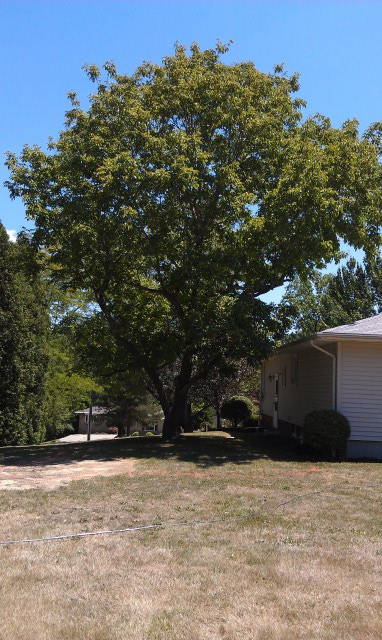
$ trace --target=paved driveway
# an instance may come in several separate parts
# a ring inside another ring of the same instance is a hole
[[[59,441],[64,443],[66,442],[70,443],[83,442],[87,441],[87,434],[72,434],[59,439]],[[91,440],[101,440],[112,439],[116,438],[116,434],[100,433],[91,434]]]

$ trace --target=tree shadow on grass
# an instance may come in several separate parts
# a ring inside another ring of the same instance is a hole
[[[192,463],[201,468],[221,467],[226,464],[246,465],[261,459],[268,459],[277,461],[310,462],[321,459],[316,454],[302,447],[296,440],[273,433],[236,433],[231,439],[217,435],[188,434],[164,443],[160,437],[144,438],[119,438],[78,443],[52,444],[0,448],[0,466],[37,466],[69,464],[85,460],[102,461],[109,461],[133,458],[145,460],[153,459],[170,460]]]

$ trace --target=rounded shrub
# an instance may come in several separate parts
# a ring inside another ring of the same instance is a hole
[[[237,428],[238,424],[244,421],[252,416],[254,410],[254,406],[251,400],[244,396],[232,396],[223,402],[221,408],[221,414],[222,418],[227,419],[231,422],[234,428]]]
[[[140,435],[138,431],[136,431],[132,433],[131,436],[132,437],[139,437],[139,435]]]
[[[326,453],[330,453],[332,457],[338,456],[342,456],[346,448],[347,441],[350,435],[350,425],[346,417],[339,412],[332,410],[316,410],[307,414],[304,419],[302,434],[304,443],[309,445]]]
[[[155,437],[155,434],[153,432],[149,431],[145,433],[145,437]]]

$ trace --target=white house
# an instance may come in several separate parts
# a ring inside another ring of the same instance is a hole
[[[382,313],[369,318],[319,332],[312,336],[284,346],[274,356],[262,362],[262,388],[260,409],[264,426],[271,426],[299,437],[305,416],[311,410],[334,409],[339,411],[349,419],[351,429],[347,457],[366,457],[382,459]]]

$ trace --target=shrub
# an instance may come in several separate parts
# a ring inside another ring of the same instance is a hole
[[[211,431],[213,427],[212,426],[211,424],[207,422],[204,422],[200,424],[199,429],[202,433],[203,432]]]
[[[214,412],[212,408],[203,408],[198,410],[194,410],[191,415],[190,420],[192,430],[202,430],[203,425],[207,424],[209,429],[213,427],[212,426],[214,416]]]
[[[134,437],[138,437],[140,435],[138,431],[136,431],[132,433],[131,436]]]
[[[118,434],[118,427],[116,426],[109,426],[107,430],[108,433],[111,434]]]
[[[247,428],[248,429],[254,429],[258,428],[259,424],[259,416],[257,415],[253,415],[243,421],[243,427]]]
[[[330,410],[319,410],[308,413],[305,417],[302,432],[304,444],[305,443],[326,453],[330,453],[332,457],[341,455],[346,449],[346,444],[350,434],[350,426],[347,418],[339,412]]]
[[[145,433],[145,437],[155,437],[155,434],[153,432],[149,431]]]
[[[238,424],[243,421],[251,417],[254,410],[254,406],[252,402],[247,397],[243,396],[233,396],[223,402],[221,408],[221,414],[222,418],[230,420],[234,428],[237,428]]]

